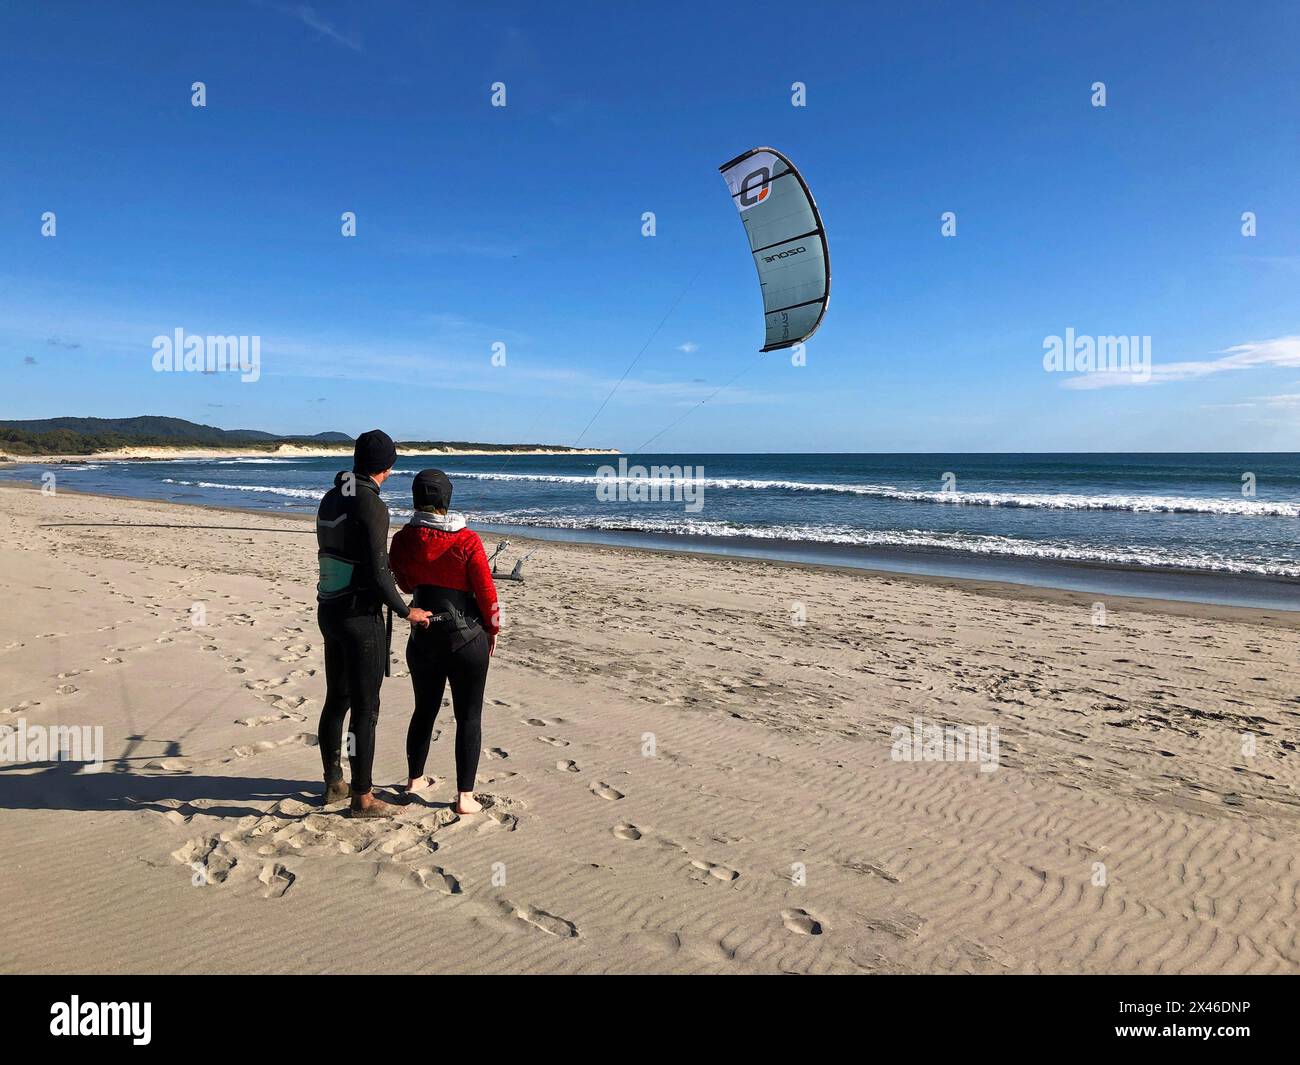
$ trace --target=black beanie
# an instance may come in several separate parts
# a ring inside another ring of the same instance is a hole
[[[419,472],[413,479],[412,492],[414,505],[417,509],[426,508],[438,510],[448,510],[452,496],[452,485],[445,472],[435,469],[427,469]]]
[[[376,429],[363,433],[355,440],[353,472],[370,475],[388,470],[395,464],[397,457],[396,448],[392,440],[385,432]]]

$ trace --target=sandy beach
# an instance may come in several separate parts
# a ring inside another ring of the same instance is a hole
[[[1092,595],[571,544],[539,543],[524,584],[500,584],[506,626],[490,673],[479,786],[486,813],[460,818],[450,810],[453,724],[446,705],[429,762],[441,785],[391,823],[361,823],[320,805],[316,724],[323,692],[312,523],[291,518],[0,486],[0,725],[102,727],[104,767],[94,774],[60,762],[0,764],[0,908],[5,914],[3,972],[542,972],[1300,973],[1300,614],[1107,598],[1101,626]],[[403,739],[412,704],[398,623],[392,678],[384,683],[375,774],[384,789],[403,778]],[[997,727],[996,763],[900,760],[918,726]],[[72,521],[196,527],[57,527]]]

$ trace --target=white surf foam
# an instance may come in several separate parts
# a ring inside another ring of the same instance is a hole
[[[889,485],[820,483],[796,481],[705,477],[700,482],[705,489],[825,493],[871,497],[903,502],[1040,509],[1124,511],[1138,513],[1189,513],[1300,518],[1300,503],[1265,501],[1241,498],[1216,498],[1127,494],[1018,493],[984,491],[962,491],[952,492],[906,489]],[[602,478],[595,475],[555,475],[476,472],[457,472],[454,477],[487,481],[528,481],[542,483],[595,485],[604,482],[637,482],[667,487],[687,483],[688,478]]]
[[[1183,569],[1300,578],[1300,566],[1283,559],[1241,560],[1211,553],[1146,546],[1111,545],[1057,540],[1027,540],[993,534],[953,533],[918,530],[863,530],[842,526],[776,525],[765,526],[683,517],[555,517],[532,511],[474,514],[472,520],[497,524],[579,530],[623,531],[728,538],[740,538],[835,545],[917,548],[1036,560],[1091,563],[1173,569]]]

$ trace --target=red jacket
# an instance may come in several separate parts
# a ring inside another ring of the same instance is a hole
[[[500,631],[498,598],[481,540],[477,533],[465,527],[453,533],[427,527],[406,525],[399,529],[392,541],[389,560],[390,569],[402,590],[409,594],[419,585],[430,585],[472,592],[487,632],[494,636]]]

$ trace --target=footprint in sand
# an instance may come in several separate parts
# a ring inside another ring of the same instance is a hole
[[[254,727],[286,720],[300,722],[307,720],[304,715],[282,712],[278,714],[255,716],[237,719],[235,723],[248,727]]]
[[[601,798],[608,800],[619,800],[625,797],[623,793],[603,782],[598,781],[591,784],[590,789],[593,794]]]
[[[809,912],[799,908],[780,911],[785,929],[797,934],[806,935],[823,935],[824,928],[823,923]]]
[[[278,814],[282,817],[307,817],[316,812],[315,806],[309,806],[299,798],[282,798],[278,803],[270,808],[274,814]]]
[[[12,706],[3,708],[0,712],[4,714],[18,714],[41,705],[38,700],[25,700]]]
[[[189,803],[174,799],[164,799],[158,801],[155,805],[171,807],[165,812],[154,810],[150,812],[177,826],[186,824],[197,814],[202,813],[202,809]]]
[[[397,827],[384,838],[373,845],[372,849],[378,853],[383,854],[396,860],[405,860],[410,857],[426,855],[440,848],[436,841],[428,839],[426,831],[422,827],[396,822]]]
[[[121,664],[123,660],[121,658],[113,657],[101,657],[101,662],[108,664]]]
[[[57,679],[64,680],[74,677],[83,673],[88,672],[87,670],[75,669],[70,671],[61,672],[57,675]]]
[[[150,761],[146,763],[144,768],[173,772],[188,772],[192,766],[192,762],[184,758],[164,758]]]
[[[556,762],[555,766],[558,771],[564,772],[575,773],[580,772],[580,768],[576,762],[572,760],[562,760]]]
[[[739,872],[713,863],[693,859],[690,863],[691,867],[699,873],[695,878],[705,883],[710,878],[725,882],[733,882],[741,877]]]
[[[483,750],[485,755],[489,760],[500,759],[504,759],[509,757],[508,752],[503,749],[494,747]]]
[[[427,890],[433,890],[445,895],[456,895],[462,893],[460,882],[457,877],[438,866],[432,866],[416,869],[412,874],[412,879],[419,886]]]
[[[475,783],[488,785],[512,778],[518,774],[516,772],[503,770],[490,774],[477,774]]]
[[[642,837],[642,832],[635,826],[629,823],[621,823],[613,828],[612,832],[615,837],[627,841],[639,841]]]
[[[501,906],[509,915],[547,934],[561,938],[578,938],[579,932],[575,925],[569,921],[534,907],[520,906],[504,901]]]
[[[487,810],[487,820],[483,823],[479,831],[496,826],[512,832],[517,829],[520,820],[515,815],[495,810]]]
[[[259,882],[263,885],[262,898],[280,898],[285,894],[296,880],[296,876],[282,865],[278,863],[269,863],[264,865],[258,877]]]
[[[563,723],[565,719],[554,719],[536,718],[522,719],[522,723],[535,727],[552,727]]]
[[[196,838],[188,841],[170,855],[174,860],[192,869],[198,878],[196,882],[199,886],[224,883],[238,864],[238,860],[225,843],[211,838]]]
[[[305,677],[315,676],[315,670],[294,670],[285,676],[280,678],[245,682],[245,688],[260,692],[273,688],[283,687]]]
[[[569,741],[554,737],[537,737],[537,739],[552,746],[561,748],[569,746]]]
[[[315,734],[307,733],[299,733],[277,741],[260,741],[252,744],[236,746],[230,749],[234,758],[242,759],[287,745],[297,743],[307,746],[317,746],[319,741]]]
[[[55,693],[61,695],[67,695],[75,693],[79,690],[76,685],[68,684],[56,686]]]

